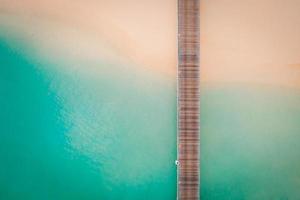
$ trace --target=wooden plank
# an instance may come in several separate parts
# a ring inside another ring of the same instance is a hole
[[[199,130],[200,126],[199,121],[199,0],[178,0],[178,103],[178,162],[177,199],[182,200],[198,200],[200,195],[199,189],[200,185],[199,140]]]

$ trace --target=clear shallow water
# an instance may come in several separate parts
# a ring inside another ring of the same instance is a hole
[[[8,45],[3,39],[0,43],[0,93],[1,120],[0,129],[0,199],[172,199],[176,199],[176,169],[174,163],[176,156],[176,111],[175,82],[137,71],[128,71],[128,68],[103,63],[104,69],[100,77],[62,70],[58,67],[48,66],[46,62],[34,56],[30,58],[30,52],[25,52],[26,48],[20,44],[14,43]]]
[[[122,66],[112,63],[102,63],[104,69],[100,75],[83,74],[78,71],[72,72],[51,64],[31,53],[25,45],[0,39],[0,199],[102,199],[106,200],[117,199],[176,199],[176,170],[174,163],[176,156],[176,111],[175,80]],[[221,87],[202,86],[201,106],[201,199],[298,199],[300,194],[298,189],[300,185],[299,167],[300,115],[300,94],[295,90],[266,87],[225,85]]]
[[[299,144],[300,138],[300,91],[284,88],[276,88],[260,86],[232,85],[219,87],[209,87],[203,88],[202,95],[201,132],[201,195],[202,199],[296,199],[300,199],[300,193],[299,189],[300,185],[300,148]]]

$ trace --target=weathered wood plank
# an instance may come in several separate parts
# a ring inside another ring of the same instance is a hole
[[[200,126],[199,121],[199,0],[178,0],[178,159],[179,163],[178,168],[178,199],[183,200],[195,200],[199,199],[199,188],[200,184],[199,165],[199,130]]]

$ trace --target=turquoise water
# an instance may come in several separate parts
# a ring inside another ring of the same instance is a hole
[[[221,87],[204,87],[203,91],[201,109],[201,129],[202,133],[201,138],[201,195],[202,199],[212,200],[235,199],[233,200],[246,199],[256,200],[267,199],[277,200],[286,199],[300,199],[300,148],[299,144],[300,138],[300,92],[296,90],[284,88],[277,88],[264,86],[234,85],[225,85]]]
[[[127,66],[118,66],[113,63],[101,63],[104,70],[97,76],[64,70],[58,66],[53,66],[29,51],[25,44],[1,40],[0,45],[0,181],[0,199],[10,200],[19,199],[63,199],[126,199],[176,199],[176,168],[174,164],[176,157],[176,115],[175,82],[135,70],[130,71]]]
[[[107,200],[122,199],[126,200],[143,199],[176,199],[176,169],[174,163],[176,156],[176,108],[175,79],[146,71],[135,69],[115,63],[96,63],[102,70],[100,74],[87,74],[80,71],[65,70],[64,62],[56,66],[31,51],[27,44],[6,39],[0,41],[0,199],[9,200],[26,199],[30,200],[51,199],[96,199]],[[300,145],[300,93],[293,89],[242,85],[233,85],[213,86],[202,85],[201,102],[201,199],[213,200],[268,199],[299,199],[300,175]]]

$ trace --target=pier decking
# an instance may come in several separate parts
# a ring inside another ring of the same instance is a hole
[[[178,0],[178,162],[179,160],[178,169],[178,174],[177,195],[179,200],[195,200],[199,199],[200,175],[199,164],[199,109],[199,0]]]

